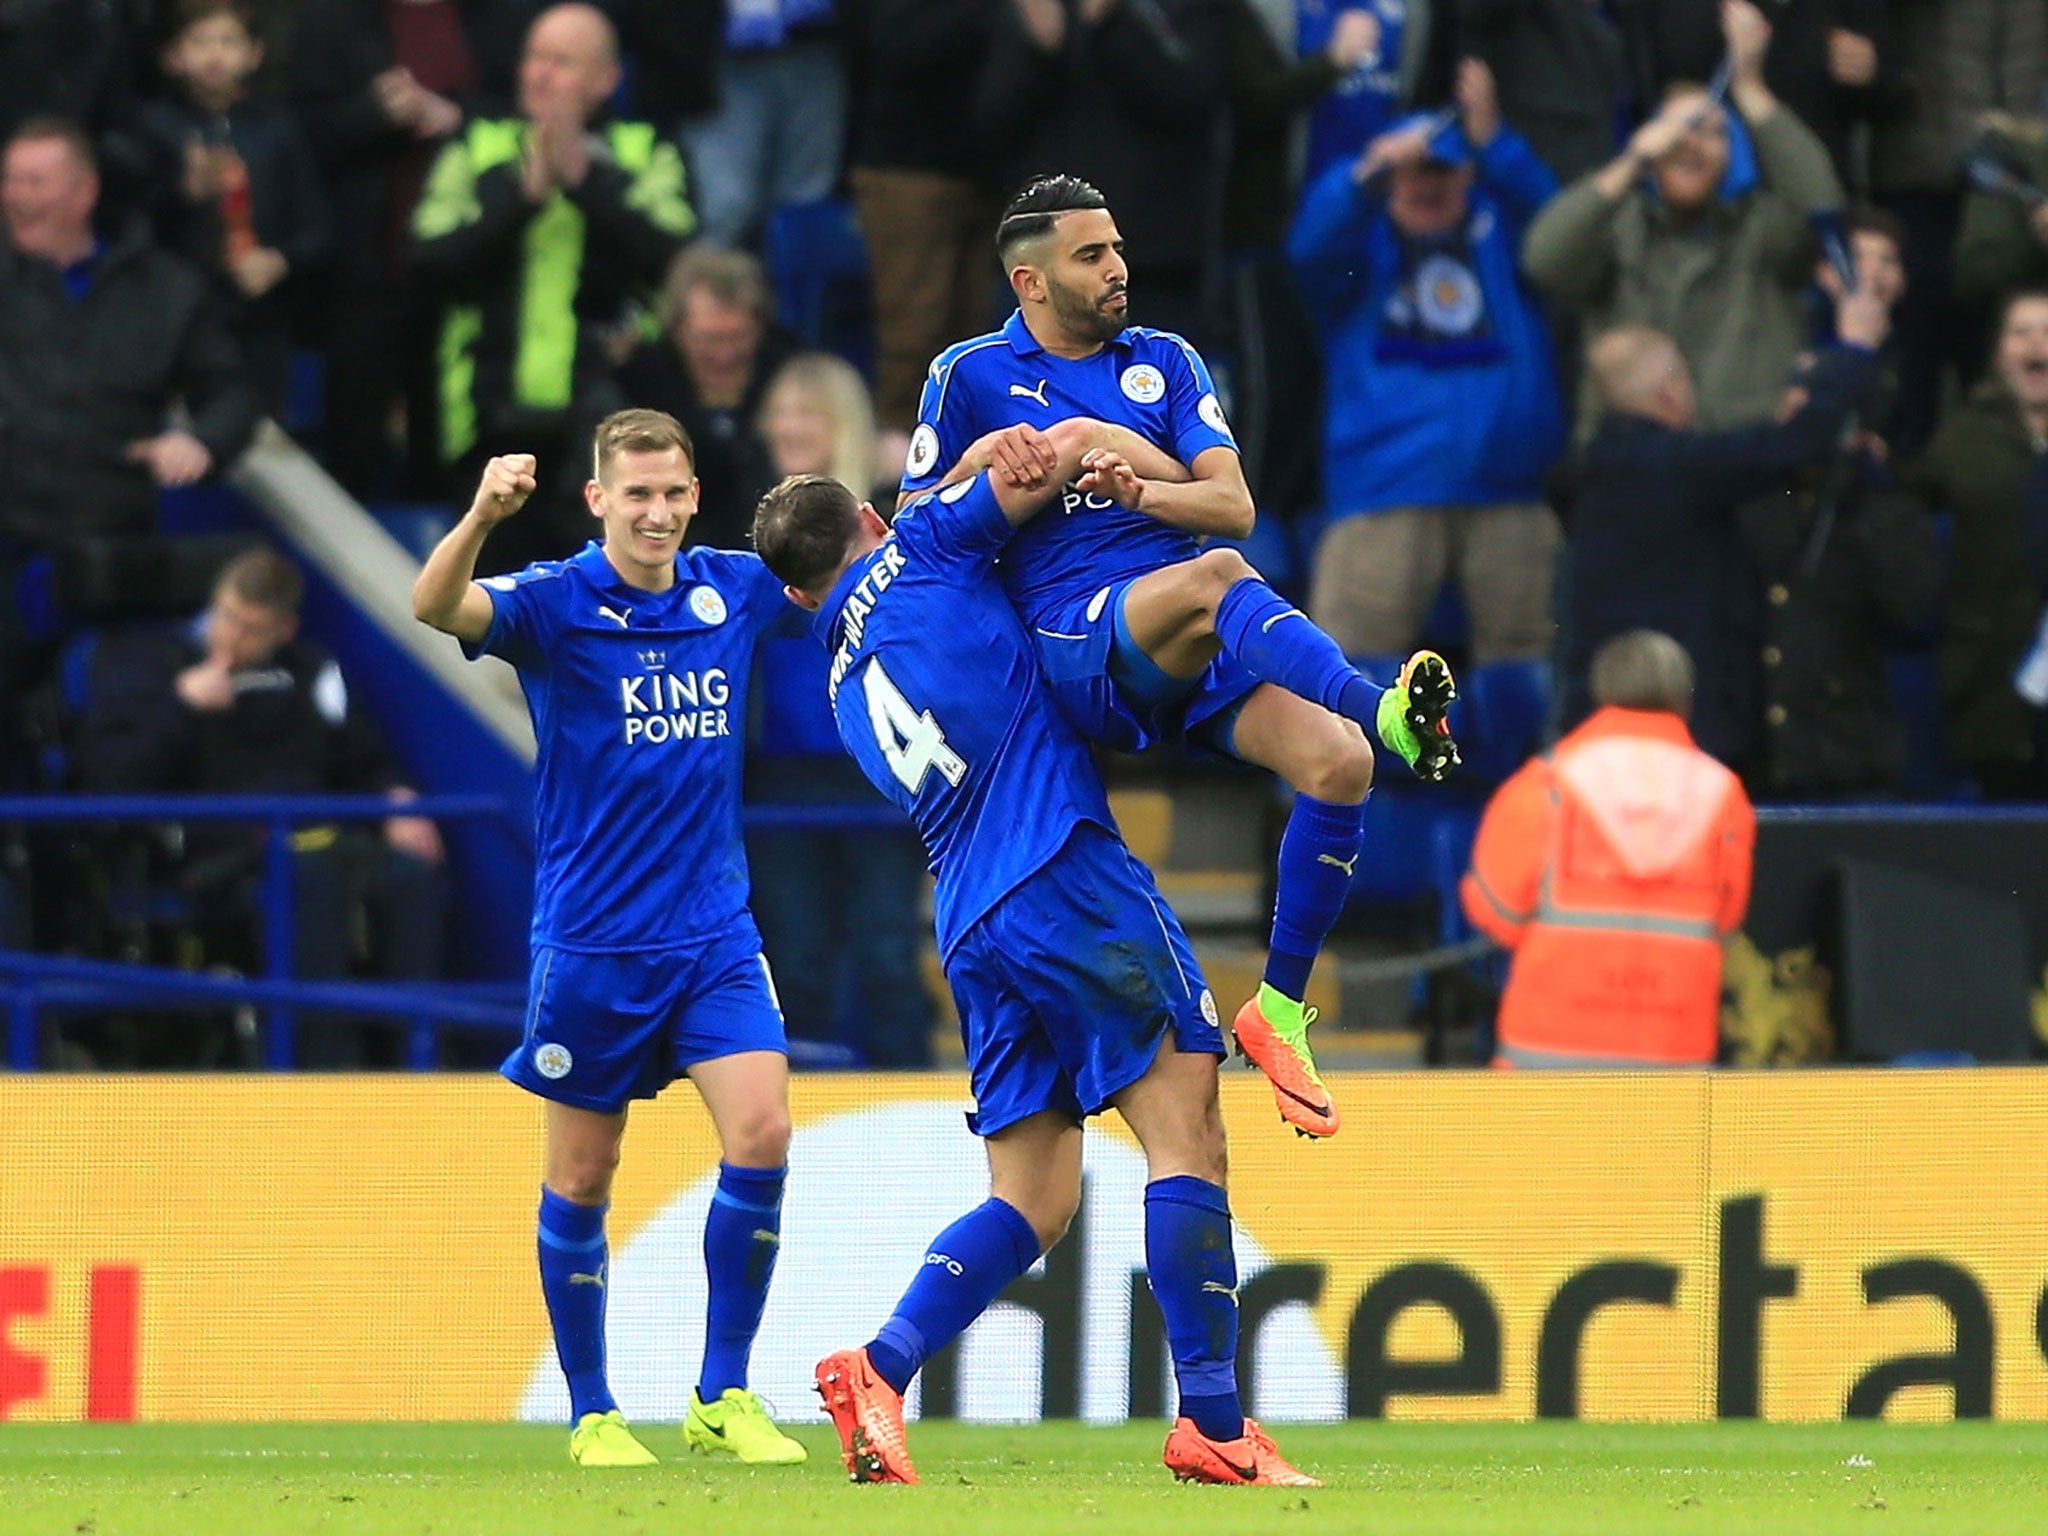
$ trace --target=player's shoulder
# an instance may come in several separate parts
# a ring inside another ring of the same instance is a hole
[[[519,591],[537,596],[546,595],[553,585],[566,585],[580,568],[578,562],[581,556],[535,562],[515,571],[479,578],[479,584],[491,591],[508,593]]]
[[[1180,358],[1197,367],[1205,367],[1197,349],[1181,334],[1167,330],[1135,325],[1126,328],[1123,334],[1127,340],[1134,355],[1145,358]]]

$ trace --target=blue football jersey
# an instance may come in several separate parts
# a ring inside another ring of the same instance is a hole
[[[491,628],[473,652],[497,655],[516,667],[537,735],[537,879],[532,934],[535,945],[590,952],[651,950],[696,942],[747,918],[748,881],[739,824],[747,685],[756,638],[787,608],[779,583],[754,554],[690,548],[678,555],[676,585],[657,595],[623,583],[595,541],[574,557],[482,581],[494,604]]]
[[[1092,822],[1115,829],[1091,753],[1057,711],[1030,640],[992,570],[995,556],[1013,533],[983,475],[912,502],[898,514],[890,538],[844,574],[820,609],[813,628],[832,656],[829,685],[840,740],[876,787],[911,816],[923,839],[936,881],[936,929],[942,957],[997,902],[1057,854],[1078,824]]]
[[[944,476],[974,441],[991,431],[1025,422],[1043,428],[1079,415],[1128,426],[1185,465],[1210,447],[1236,448],[1208,370],[1194,347],[1173,333],[1131,326],[1087,359],[1063,359],[1048,352],[1033,339],[1019,311],[997,332],[953,346],[935,360],[925,385],[902,486],[908,492],[924,491]],[[1020,531],[1000,561],[1002,580],[1027,623],[1109,584],[1191,558],[1200,548],[1196,538],[1097,494],[1083,495],[1068,486],[1061,506],[1049,507]]]

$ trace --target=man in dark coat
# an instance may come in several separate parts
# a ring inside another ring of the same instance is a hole
[[[1785,423],[1768,421],[1718,432],[1697,432],[1691,375],[1671,338],[1643,327],[1622,327],[1595,339],[1588,362],[1605,409],[1581,458],[1566,514],[1569,606],[1562,665],[1566,729],[1588,715],[1590,658],[1606,640],[1633,629],[1654,629],[1676,638],[1692,658],[1698,675],[1692,727],[1699,746],[1739,772],[1748,767],[1756,746],[1759,587],[1732,516],[1738,505],[1833,452],[1845,420],[1875,376],[1874,353],[1889,328],[1883,301],[1859,289],[1837,303],[1839,346],[1823,353],[1809,376],[1805,405]]]

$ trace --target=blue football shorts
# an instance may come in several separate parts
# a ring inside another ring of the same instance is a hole
[[[1230,755],[1230,734],[1238,709],[1260,682],[1231,656],[1221,653],[1194,679],[1176,679],[1163,672],[1132,639],[1122,609],[1133,578],[1104,587],[1090,597],[1045,610],[1029,626],[1044,670],[1063,715],[1085,739],[1117,751],[1138,753],[1161,741],[1183,736],[1194,744]]]
[[[1148,872],[1108,828],[1080,825],[1056,857],[1001,900],[962,937],[947,960],[947,974],[959,1011],[976,1108],[967,1118],[971,1131],[986,1137],[1040,1111],[1057,1110],[1079,1119],[1098,1113],[1149,1069],[1169,1031],[1182,1052],[1224,1054],[1215,1005],[1185,935]]]
[[[499,1069],[505,1078],[543,1098],[604,1113],[617,1113],[633,1098],[651,1098],[698,1062],[751,1051],[787,1052],[785,1025],[757,932],[749,924],[692,949],[592,954],[541,946],[533,956],[524,1038]]]

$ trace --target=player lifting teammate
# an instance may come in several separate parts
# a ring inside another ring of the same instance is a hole
[[[1087,746],[1060,715],[1032,644],[996,577],[993,562],[1017,525],[1071,479],[1087,490],[1115,469],[1097,422],[1062,422],[1024,450],[1051,478],[1035,493],[982,475],[912,501],[889,527],[832,479],[799,476],[771,490],[756,512],[755,543],[833,655],[830,686],[840,739],[871,780],[916,821],[935,873],[937,941],[961,1017],[976,1107],[969,1124],[986,1141],[992,1195],[938,1236],[893,1314],[868,1346],[827,1356],[816,1375],[854,1481],[916,1482],[902,1427],[902,1395],[920,1365],[962,1332],[1067,1229],[1081,1198],[1082,1119],[1115,1105],[1146,1153],[1145,1238],[1150,1285],[1162,1311],[1181,1396],[1164,1460],[1182,1479],[1311,1485],[1243,1412],[1236,1389],[1237,1277],[1225,1183],[1227,1153],[1216,1084],[1223,1043],[1214,1005],[1188,943],[1145,868],[1123,846]]]
[[[1128,276],[1116,223],[1096,189],[1070,176],[1035,180],[1011,202],[998,228],[998,249],[1020,306],[1000,331],[953,346],[933,363],[902,484],[905,498],[991,469],[999,483],[1037,492],[1042,430],[1067,417],[1095,417],[1119,429],[1086,488],[1066,486],[1060,511],[1027,525],[1003,556],[999,573],[1037,648],[1060,709],[1089,740],[1133,752],[1171,734],[1276,772],[1298,791],[1281,843],[1268,964],[1260,988],[1235,1017],[1237,1045],[1270,1076],[1281,1115],[1306,1135],[1334,1134],[1340,1116],[1316,1069],[1305,1031],[1315,1015],[1303,1002],[1312,965],[1345,901],[1359,854],[1374,758],[1367,731],[1427,780],[1442,778],[1458,761],[1445,716],[1455,691],[1448,667],[1434,652],[1417,651],[1385,691],[1354,669],[1334,642],[1264,581],[1234,548],[1199,550],[1201,536],[1241,537],[1252,528],[1253,506],[1226,419],[1202,359],[1180,336],[1126,324]]]

